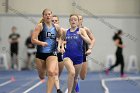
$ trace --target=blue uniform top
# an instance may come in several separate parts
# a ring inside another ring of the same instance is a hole
[[[57,47],[56,43],[56,39],[57,33],[56,29],[53,24],[51,28],[48,28],[44,22],[42,23],[43,27],[43,28],[38,37],[38,40],[45,42],[49,43],[48,44],[48,45],[43,47],[43,46],[38,45],[37,48],[37,53],[50,53],[55,52]]]
[[[73,57],[71,58],[76,57],[82,57],[83,55],[83,40],[79,34],[76,33],[80,30],[79,29],[78,27],[74,32],[71,32],[70,29],[67,30],[66,35],[66,50],[65,48],[66,52],[64,53],[66,57],[71,57],[69,58]]]

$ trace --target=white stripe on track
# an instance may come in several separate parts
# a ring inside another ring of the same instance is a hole
[[[102,79],[101,81],[103,89],[104,87],[105,93],[109,93],[109,90],[105,83],[105,81],[115,81],[128,80],[139,80],[140,78],[140,77],[127,77],[123,78],[117,77],[119,78],[112,78]]]
[[[0,87],[4,86],[14,81],[11,80],[9,80],[5,82],[0,84]]]
[[[105,82],[104,78],[103,80],[101,80],[102,87],[104,88],[105,92],[105,93],[109,93],[109,89],[107,87],[105,83]]]
[[[126,80],[139,80],[140,78],[140,77],[127,77],[123,78],[117,77],[119,78],[108,78],[103,80],[108,81],[113,81]]]
[[[40,81],[33,86],[23,92],[24,93],[28,93],[29,92],[43,83],[44,83],[44,81]]]
[[[35,81],[35,79],[31,79],[33,80],[24,84],[19,87],[18,87],[8,93],[15,93],[21,89],[22,88],[27,86]]]

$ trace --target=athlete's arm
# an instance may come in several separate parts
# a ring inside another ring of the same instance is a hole
[[[92,49],[95,43],[95,39],[93,34],[89,28],[85,27],[85,29],[89,38],[90,38],[91,42],[92,43],[88,46],[90,50],[91,49]]]
[[[57,32],[57,40],[58,44],[57,48],[58,52],[62,52],[59,50],[61,49],[62,39],[62,29],[58,24],[54,24],[55,27]]]
[[[95,43],[95,39],[93,34],[89,28],[85,27],[83,28],[85,29],[87,34],[91,41],[91,43],[92,44],[88,45],[88,49],[85,54],[90,55],[92,51],[92,49]]]
[[[61,37],[61,33],[62,35],[61,31],[62,33],[61,28],[58,24],[54,24],[55,27],[57,32],[57,38],[60,39]]]
[[[91,44],[91,41],[86,32],[85,29],[81,28],[80,27],[80,31],[77,33],[80,34],[80,35],[85,42],[89,45]]]
[[[65,52],[65,48],[64,48],[66,44],[66,29],[63,29],[62,32],[62,38],[61,36],[62,40],[61,49],[61,53],[64,53]]]
[[[41,23],[39,24],[35,27],[34,33],[33,31],[32,35],[31,40],[33,44],[35,44],[43,46],[47,46],[48,45],[47,42],[43,42],[38,40],[38,36],[41,31],[43,27],[42,28],[42,23]]]

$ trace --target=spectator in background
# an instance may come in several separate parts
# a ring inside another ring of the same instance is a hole
[[[17,29],[14,25],[11,29],[12,32],[9,36],[10,49],[11,55],[11,68],[9,69],[13,69],[20,70],[18,62],[18,46],[19,48],[18,44],[19,46],[19,41],[20,35],[17,33],[16,32]]]
[[[27,59],[26,68],[24,69],[28,69],[26,70],[32,69],[31,64],[31,55],[35,55],[36,51],[35,46],[36,45],[31,42],[31,35],[32,37],[33,30],[31,30],[30,35],[26,40],[25,43],[26,48],[27,46]]]

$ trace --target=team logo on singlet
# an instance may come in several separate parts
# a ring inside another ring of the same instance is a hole
[[[53,35],[51,32],[46,32],[46,37],[51,39],[55,39],[56,38],[54,33]]]
[[[78,39],[78,36],[77,35],[73,35],[71,36],[67,36],[66,39]]]

